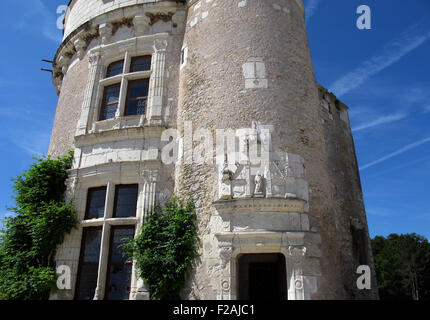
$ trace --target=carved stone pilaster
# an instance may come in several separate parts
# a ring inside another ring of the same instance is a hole
[[[94,106],[93,101],[97,90],[97,86],[99,79],[99,72],[101,61],[101,53],[97,52],[89,56],[89,67],[88,80],[82,107],[81,117],[78,123],[78,127],[76,133],[77,136],[82,135],[87,133],[90,115],[91,106]]]
[[[110,39],[112,35],[113,28],[111,24],[109,23],[103,23],[99,25],[99,33],[102,39],[102,44],[104,45],[108,44]]]
[[[140,36],[145,35],[148,31],[150,27],[151,19],[145,15],[138,15],[134,17],[133,22],[135,28],[136,34],[136,36]]]
[[[148,170],[143,170],[142,175],[144,183],[143,194],[144,192],[143,205],[143,212],[145,218],[152,210],[154,208],[156,196],[156,187],[159,175],[159,170],[157,169],[146,169]]]
[[[169,43],[165,40],[158,39],[154,41],[154,52],[152,60],[153,70],[151,75],[150,86],[150,95],[148,101],[149,120],[161,120],[162,110],[163,104],[166,68],[166,51]]]

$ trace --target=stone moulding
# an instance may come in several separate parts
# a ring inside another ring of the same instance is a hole
[[[76,136],[74,141],[75,147],[79,148],[99,143],[104,143],[114,141],[118,141],[134,139],[154,137],[156,138],[160,138],[165,128],[161,126],[146,126],[144,127],[130,128],[114,129],[107,131],[92,133],[84,135]]]
[[[242,213],[257,212],[290,212],[303,213],[305,208],[306,201],[299,199],[282,199],[278,198],[260,199],[249,198],[245,199],[221,200],[212,203],[220,214],[225,214],[233,212],[237,213],[244,212]]]

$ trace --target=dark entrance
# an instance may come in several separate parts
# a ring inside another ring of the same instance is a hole
[[[239,256],[238,262],[239,295],[239,300],[287,300],[287,287],[286,268],[285,257],[281,254],[275,253],[273,254],[246,254]]]

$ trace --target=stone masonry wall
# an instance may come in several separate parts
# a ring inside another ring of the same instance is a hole
[[[68,71],[67,75],[63,81],[62,90],[59,96],[58,104],[48,154],[54,157],[58,157],[66,154],[70,150],[74,150],[74,137],[76,130],[77,124],[80,118],[81,114],[85,91],[87,85],[88,73],[88,57],[87,57],[81,61],[77,61]]]

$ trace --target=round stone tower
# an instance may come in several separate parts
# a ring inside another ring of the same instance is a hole
[[[192,297],[207,299],[287,298],[292,299],[334,299],[375,297],[375,282],[372,290],[358,291],[356,285],[356,269],[359,264],[372,264],[367,229],[357,168],[345,106],[326,92],[324,98],[333,98],[330,112],[322,107],[323,96],[315,80],[307,38],[303,3],[299,0],[202,0],[189,1],[179,88],[178,128],[184,137],[183,160],[177,168],[175,191],[185,197],[191,195],[197,206],[202,244],[201,257],[187,292]],[[216,145],[216,150],[207,157],[201,158],[199,152]],[[340,127],[340,136],[331,135],[330,129],[336,125]],[[345,149],[333,150],[331,146],[345,142]],[[349,179],[350,188],[343,188],[343,179]],[[274,269],[275,279],[266,276]],[[356,256],[361,249],[361,262]],[[226,142],[233,137],[236,143]],[[342,183],[336,181],[339,175]]]
[[[52,299],[147,299],[149,295],[133,264],[115,260],[116,245],[120,238],[131,237],[140,229],[146,215],[156,203],[162,203],[174,193],[185,199],[193,198],[197,210],[200,241],[199,256],[182,295],[184,299],[342,299],[378,298],[359,175],[346,105],[316,83],[306,34],[304,8],[301,0],[196,0],[184,1],[140,0],[71,0],[65,19],[64,39],[55,57],[54,83],[59,99],[49,153],[57,157],[73,149],[75,157],[68,185],[68,197],[76,202],[79,228],[67,237],[57,254],[57,264],[71,269],[71,288],[53,292]],[[358,290],[356,269],[360,265],[369,265],[372,279],[370,289]]]

